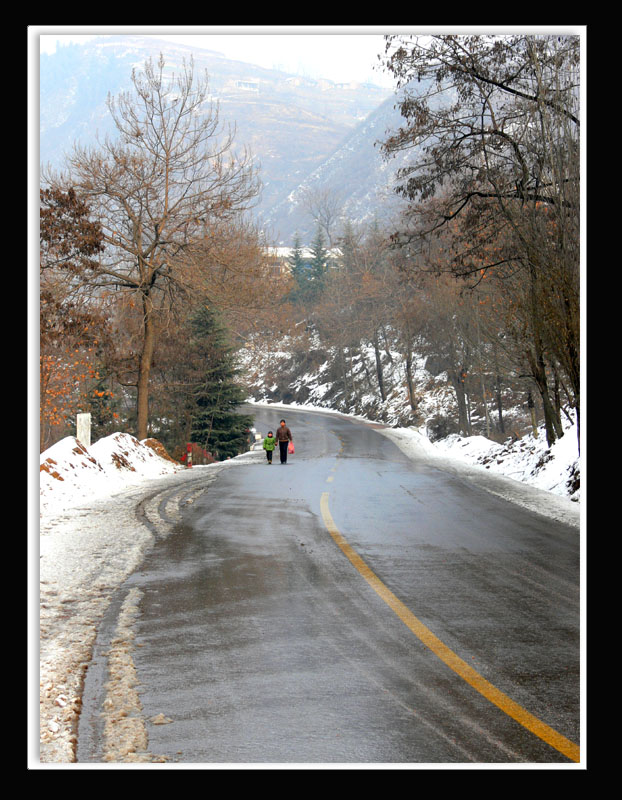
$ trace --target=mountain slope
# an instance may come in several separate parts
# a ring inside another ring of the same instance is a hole
[[[314,233],[314,224],[304,206],[303,199],[306,192],[331,195],[341,209],[341,216],[359,224],[376,220],[390,219],[401,202],[394,193],[396,171],[412,156],[412,151],[387,161],[382,154],[380,145],[390,131],[400,126],[401,116],[395,105],[395,96],[387,99],[351,132],[345,138],[336,150],[318,166],[311,171],[289,195],[271,208],[264,216],[266,224],[277,230],[282,244],[291,244],[297,231],[303,242],[311,243]]]
[[[131,69],[141,67],[149,57],[156,61],[162,51],[168,68],[177,69],[192,56],[197,74],[207,70],[212,97],[218,103],[220,122],[236,128],[236,145],[248,147],[259,163],[264,190],[258,214],[267,219],[274,220],[271,209],[279,204],[338,149],[346,136],[388,97],[390,90],[368,85],[343,85],[292,76],[278,71],[228,59],[216,52],[135,36],[98,38],[86,44],[62,47],[53,55],[42,54],[40,61],[40,162],[57,167],[62,166],[64,156],[77,140],[84,144],[94,143],[96,134],[114,133],[114,127],[107,111],[106,97],[131,88]]]

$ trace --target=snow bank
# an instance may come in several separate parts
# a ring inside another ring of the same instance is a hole
[[[155,440],[138,441],[135,437],[125,433],[115,433],[96,442],[88,449],[73,436],[66,437],[45,451],[40,456],[40,512],[53,514],[66,508],[75,506],[88,500],[101,498],[125,489],[140,485],[150,480],[186,468],[169,458]]]
[[[543,429],[539,430],[537,437],[530,435],[517,440],[509,440],[501,444],[497,444],[482,436],[463,437],[452,435],[436,442],[434,446],[437,453],[483,466],[487,469],[549,492],[566,497],[576,502],[580,501],[581,493],[579,484],[580,464],[576,430],[575,426],[569,426],[562,437],[549,448]]]

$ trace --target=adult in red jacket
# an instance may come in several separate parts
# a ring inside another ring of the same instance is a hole
[[[287,463],[287,457],[289,442],[293,442],[292,434],[289,428],[287,427],[284,419],[282,419],[278,428],[277,429],[275,438],[279,445],[281,465]]]

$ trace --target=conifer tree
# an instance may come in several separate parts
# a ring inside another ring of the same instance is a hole
[[[292,253],[288,260],[291,268],[292,275],[296,280],[302,275],[306,268],[306,266],[303,255],[301,242],[299,233],[297,231],[294,238],[294,245]]]
[[[290,294],[290,300],[295,303],[300,303],[304,302],[307,292],[308,273],[309,271],[308,266],[304,259],[299,232],[296,232],[294,242],[293,252],[288,260],[291,268],[291,275],[294,280],[294,284]]]
[[[246,400],[242,385],[238,382],[239,370],[235,362],[235,352],[228,339],[227,331],[215,312],[206,305],[202,305],[191,320],[193,358],[195,362],[196,382],[193,394],[194,404],[191,432],[192,440],[221,460],[237,455],[247,449],[249,430],[254,422],[252,416],[239,413],[237,409]]]
[[[325,245],[324,235],[319,225],[311,248],[312,257],[311,262],[311,270],[313,279],[321,283],[324,277],[328,255]]]
[[[309,274],[307,290],[307,298],[312,302],[316,302],[320,297],[323,291],[325,283],[325,278],[328,255],[325,245],[324,236],[320,226],[318,224],[316,235],[311,246],[311,258],[309,266]]]

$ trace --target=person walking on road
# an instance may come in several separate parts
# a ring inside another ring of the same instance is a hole
[[[290,430],[286,425],[286,421],[282,419],[276,433],[276,439],[279,444],[281,464],[287,464],[287,458],[289,443],[294,441]]]
[[[276,446],[276,440],[273,435],[273,431],[269,431],[267,436],[264,439],[263,448],[266,452],[267,462],[270,466],[272,464],[272,460],[273,452]]]

